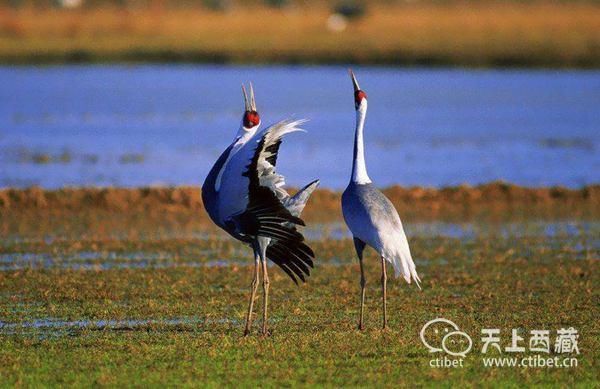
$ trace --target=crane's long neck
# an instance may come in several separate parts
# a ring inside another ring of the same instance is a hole
[[[230,160],[254,135],[258,129],[258,125],[250,128],[246,128],[242,125],[238,131],[231,145],[228,150],[230,150],[226,160],[222,164],[217,176],[216,177],[214,187],[215,191],[219,191],[220,189],[222,177],[224,173],[226,167]]]
[[[372,183],[367,173],[367,171],[364,153],[364,149],[363,132],[367,109],[366,102],[364,100],[360,107],[356,112],[356,125],[353,157],[352,178],[353,183],[363,184]]]

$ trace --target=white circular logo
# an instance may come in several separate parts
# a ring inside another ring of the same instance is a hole
[[[464,332],[460,331],[459,327],[453,322],[444,318],[437,318],[426,323],[420,331],[420,338],[424,345],[428,348],[431,353],[440,352],[444,352],[450,355],[465,357],[467,353],[471,350],[473,343],[469,335]]]

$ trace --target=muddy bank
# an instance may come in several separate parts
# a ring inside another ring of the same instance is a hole
[[[600,184],[574,190],[560,187],[544,188],[529,188],[498,182],[477,186],[461,186],[438,189],[417,187],[406,188],[395,186],[384,189],[385,193],[404,216],[417,219],[447,218],[454,219],[469,219],[475,217],[488,217],[504,219],[536,217],[561,218],[598,218],[600,214]],[[2,215],[15,214],[47,213],[55,215],[100,212],[114,214],[142,214],[156,218],[177,216],[207,220],[202,203],[200,187],[148,188],[70,188],[58,190],[45,190],[35,187],[27,189],[0,189],[0,211]],[[340,193],[321,188],[314,193],[304,215],[307,220],[320,221],[337,220],[341,218],[340,203]]]

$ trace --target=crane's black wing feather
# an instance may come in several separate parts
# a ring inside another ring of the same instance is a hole
[[[304,282],[310,274],[310,270],[313,266],[314,251],[304,243],[304,236],[296,229],[297,225],[305,225],[302,219],[292,215],[289,210],[285,207],[272,189],[268,187],[260,185],[258,165],[261,156],[274,166],[281,142],[281,137],[267,137],[270,131],[266,130],[256,148],[254,154],[243,175],[249,179],[248,194],[248,204],[245,211],[231,218],[231,223],[240,234],[253,238],[259,236],[271,238],[271,242],[267,250],[267,257],[281,268],[296,283],[298,278]]]

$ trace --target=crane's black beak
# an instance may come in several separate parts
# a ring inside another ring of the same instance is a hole
[[[350,69],[349,68],[349,73],[351,77],[353,84],[355,93],[356,92],[360,90],[360,88],[358,82],[352,70]]]

